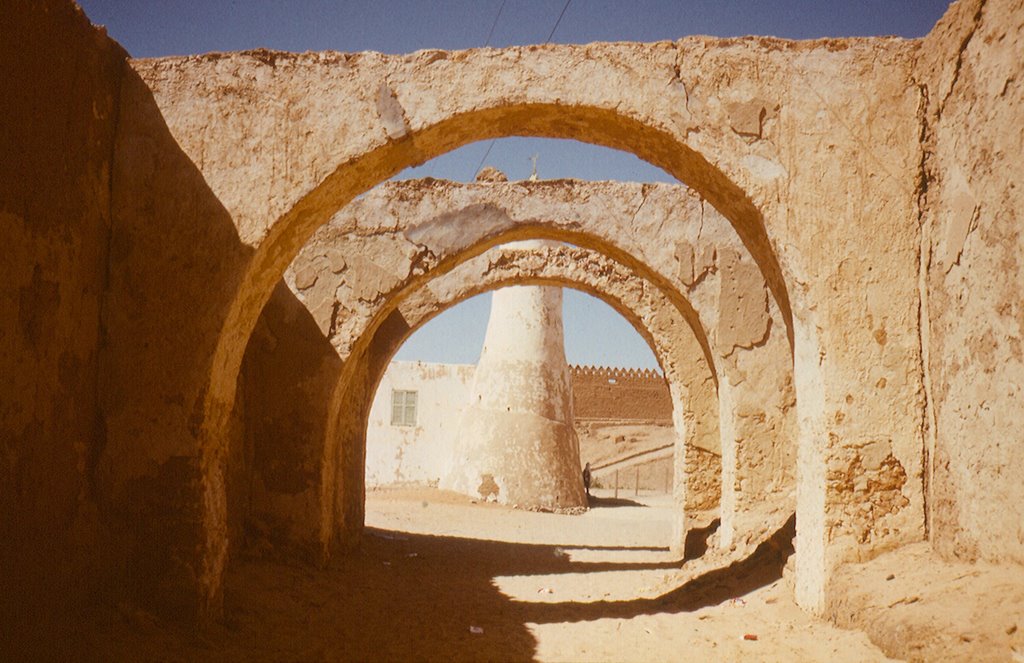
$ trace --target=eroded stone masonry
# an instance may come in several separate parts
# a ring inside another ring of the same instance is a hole
[[[959,0],[924,39],[872,38],[796,42],[760,37],[419,52],[406,55],[248,51],[135,61],[66,0],[43,0],[6,6],[0,34],[0,230],[6,257],[0,264],[0,622],[31,644],[97,602],[137,606],[167,619],[204,624],[224,616],[224,569],[252,547],[254,527],[287,560],[324,563],[358,547],[363,528],[367,427],[375,391],[398,345],[430,317],[473,294],[508,285],[572,286],[606,299],[634,325],[656,352],[671,399],[671,459],[676,549],[688,531],[687,473],[699,448],[720,454],[718,553],[739,560],[796,514],[795,557],[785,576],[802,608],[855,625],[872,615],[869,632],[891,652],[912,656],[884,637],[888,613],[852,608],[850,574],[882,573],[892,556],[918,550],[918,568],[1020,569],[1024,561],[1024,452],[1021,430],[1024,165],[1024,8],[1019,0]],[[672,174],[678,185],[558,181],[384,182],[400,171],[473,141],[515,135],[568,138],[628,151]],[[968,656],[979,641],[1024,652],[1021,630],[1002,625],[994,635],[951,642]],[[524,249],[509,243],[537,239],[555,244]]]

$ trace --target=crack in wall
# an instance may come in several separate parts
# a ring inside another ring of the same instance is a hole
[[[936,111],[936,121],[940,120],[947,101],[952,94],[960,77],[965,52],[973,38],[980,24],[982,16],[987,0],[981,0],[975,13],[972,18],[972,25],[970,30],[963,40],[962,40],[958,49],[954,69],[953,78],[950,85]]]
[[[917,204],[919,239],[917,256],[918,270],[918,347],[920,362],[920,375],[924,404],[920,424],[922,451],[922,505],[924,520],[924,534],[926,541],[931,539],[933,508],[930,492],[933,481],[933,472],[936,437],[933,390],[930,371],[930,317],[928,276],[931,266],[932,224],[928,214],[929,162],[933,154],[933,136],[929,116],[930,95],[927,84],[917,83],[920,97],[918,112],[920,161],[917,176]]]
[[[646,184],[642,186],[641,192],[642,194],[642,199],[640,203],[634,211],[631,217],[629,226],[632,227],[634,221],[646,202],[649,194],[649,189]]]
[[[339,329],[339,315],[342,307],[341,302],[336,299],[333,303],[329,327],[328,336],[327,335],[328,340],[332,342],[332,346],[334,345],[333,341]]]

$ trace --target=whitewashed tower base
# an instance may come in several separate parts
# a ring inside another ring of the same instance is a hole
[[[561,288],[542,286],[514,286],[494,291],[485,341],[470,394],[471,401],[459,428],[450,467],[440,486],[461,493],[506,504],[557,509],[581,507],[587,504],[582,480],[578,440],[574,429],[571,380],[564,354]]]

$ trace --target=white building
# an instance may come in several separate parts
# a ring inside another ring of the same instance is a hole
[[[449,468],[453,440],[467,404],[476,366],[471,364],[439,364],[397,361],[391,363],[379,386],[371,409],[367,435],[366,482],[368,487],[405,483],[436,484]]]

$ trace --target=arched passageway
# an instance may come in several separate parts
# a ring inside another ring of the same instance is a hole
[[[526,182],[465,185],[437,181],[409,182],[387,184],[348,206],[306,246],[287,277],[343,357],[348,357],[390,308],[379,289],[393,288],[391,296],[400,297],[417,275],[434,276],[422,256],[439,263],[462,251],[468,257],[503,240],[534,234],[593,247],[623,258],[623,282],[648,276],[682,314],[689,331],[697,337],[708,366],[721,364],[730,385],[720,416],[735,418],[721,447],[729,462],[723,503],[729,505],[723,517],[723,533],[733,533],[735,514],[762,504],[789,500],[793,479],[792,429],[786,418],[791,406],[788,345],[778,331],[782,323],[767,297],[763,281],[724,220],[683,186],[572,182]],[[655,275],[639,261],[672,266],[684,255],[687,268]],[[764,517],[753,517],[740,534],[752,538],[765,530]],[[599,235],[616,226],[622,229],[613,244]],[[706,333],[700,319],[714,323],[723,320],[715,334]],[[350,505],[361,499],[361,483],[354,483]],[[644,240],[661,230],[659,243]],[[358,512],[341,521],[361,522]],[[400,314],[391,320],[400,327],[406,325]],[[360,427],[354,423],[350,435],[359,435]],[[711,348],[715,341],[722,342],[723,349]],[[349,410],[336,405],[332,411]]]
[[[883,350],[872,345],[870,332],[857,337],[858,359],[831,350],[851,341],[817,333],[815,320],[849,314],[850,290],[822,311],[829,273],[814,259],[848,243],[879,241],[877,233],[853,241],[844,229],[827,228],[826,241],[801,239],[800,226],[862,194],[861,183],[890,205],[876,216],[883,222],[912,210],[914,197],[898,183],[868,177],[830,187],[834,202],[823,212],[824,185],[795,167],[804,137],[794,130],[804,118],[821,118],[821,101],[795,102],[787,96],[787,112],[778,112],[780,94],[815,68],[844,71],[835,99],[893,119],[891,137],[881,149],[894,159],[906,158],[916,140],[913,91],[896,88],[865,101],[857,91],[901,69],[902,46],[893,43],[881,62],[872,50],[872,68],[856,69],[868,55],[854,47],[805,62],[799,52],[776,49],[768,60],[756,45],[738,42],[715,46],[692,40],[676,44],[555,47],[447,54],[433,51],[408,57],[262,54],[136,62],[143,81],[124,85],[120,144],[135,148],[156,134],[150,150],[118,150],[119,181],[129,189],[145,190],[138,178],[160,183],[123,215],[114,242],[133,237],[136,244],[115,261],[146,288],[185,255],[193,268],[182,273],[174,306],[157,306],[133,295],[130,283],[114,284],[114,295],[138,304],[131,317],[112,316],[113,355],[120,365],[163,365],[152,348],[126,348],[138,327],[159,319],[194,329],[166,354],[179,358],[167,369],[156,395],[128,389],[115,395],[114,409],[131,412],[162,411],[139,431],[130,417],[111,422],[111,447],[130,482],[141,457],[154,453],[133,448],[130,438],[151,433],[159,458],[183,458],[179,474],[200,488],[200,501],[183,510],[183,526],[203,540],[167,553],[176,560],[159,584],[180,587],[200,585],[200,611],[216,607],[226,546],[222,471],[237,374],[248,336],[275,283],[312,232],[355,196],[399,170],[471,141],[510,134],[573,138],[633,152],[687,183],[727,218],[754,259],[777,304],[787,336],[808,346],[797,352],[796,389],[824,390],[824,399],[800,400],[806,496],[797,500],[813,513],[800,521],[801,601],[820,605],[826,561],[826,537],[841,543],[845,526],[822,494],[833,489],[823,474],[829,448],[848,455],[866,431],[849,416],[834,437],[825,434],[825,412],[843,402],[842,386],[852,367],[881,354],[894,368],[917,361],[913,345],[893,342]],[[897,416],[889,437],[902,463],[913,465],[917,423]],[[914,537],[909,511],[877,530],[880,538]],[[888,393],[900,403],[917,394],[913,379],[891,381]],[[914,288],[908,288],[884,313],[903,322]],[[915,251],[912,233],[885,240],[890,254]],[[783,271],[800,281],[797,330]],[[854,150],[846,144],[822,158],[826,164],[842,164]],[[146,254],[148,228],[160,228],[165,245]],[[247,77],[245,104],[231,90],[238,76]],[[163,154],[167,139],[179,146],[187,162]],[[894,258],[888,278],[909,263]],[[164,392],[178,394],[180,404],[160,401]],[[862,270],[850,263],[844,284]],[[267,74],[249,79],[251,69]]]
[[[996,562],[1020,561],[1021,458],[1013,449],[1015,385],[1020,369],[1017,327],[1020,299],[1014,260],[1019,161],[1012,159],[1020,101],[1020,2],[958,1],[926,39],[789,40],[687,38],[674,43],[539,47],[401,56],[254,52],[136,62],[67,0],[13,5],[4,67],[16,94],[5,96],[8,153],[28,155],[7,167],[2,225],[9,258],[4,262],[5,432],[3,566],[14,585],[3,607],[34,638],[59,645],[53,628],[109,587],[117,604],[181,617],[217,614],[231,508],[221,481],[241,416],[231,395],[243,346],[269,329],[249,331],[279,274],[309,232],[345,199],[407,164],[476,138],[529,131],[621,146],[669,168],[733,222],[760,221],[786,291],[769,302],[773,330],[790,341],[799,425],[797,594],[805,607],[840,606],[874,629],[907,624],[873,617],[869,600],[852,605],[844,591],[918,551]],[[894,581],[913,597],[915,579],[949,583],[952,602],[969,600],[937,558]],[[697,253],[643,261],[659,275],[696,277]],[[723,404],[745,364],[743,351],[718,365]],[[717,353],[721,326],[693,302]],[[928,651],[958,648],[955,623]],[[722,424],[737,441],[745,407]],[[665,228],[652,225],[644,233],[653,244]],[[1004,625],[981,628],[996,633],[1005,654]],[[646,219],[646,202],[629,212]],[[306,329],[320,330],[307,310]],[[518,621],[537,624],[537,611]]]
[[[498,246],[453,270],[410,296],[399,310],[400,316],[408,325],[397,335],[392,328],[384,329],[371,343],[370,358],[382,352],[387,359],[379,366],[363,412],[345,412],[345,418],[364,423],[363,435],[353,442],[360,448],[359,459],[365,454],[365,424],[377,385],[392,356],[410,335],[443,310],[482,292],[510,285],[556,285],[574,287],[602,299],[629,321],[651,347],[664,371],[672,395],[676,440],[674,487],[676,514],[671,546],[681,552],[685,536],[686,464],[695,460],[696,444],[717,449],[718,407],[713,375],[693,334],[680,314],[660,292],[632,276],[627,269],[595,252],[568,246],[552,249],[526,250]],[[338,497],[341,503],[338,514],[347,536],[358,535],[362,522],[362,501],[364,493],[364,468],[361,462],[356,468],[339,464]],[[346,385],[338,384],[338,395],[345,398]]]
[[[305,274],[303,283],[320,282],[331,301],[322,302],[311,296],[304,304],[329,316],[313,322],[287,289],[279,288],[263,316],[247,354],[244,374],[244,408],[252,441],[268,450],[254,455],[273,463],[275,479],[264,477],[255,482],[265,489],[260,498],[271,500],[261,507],[270,523],[264,529],[286,531],[299,548],[325,555],[334,522],[341,517],[351,530],[335,537],[341,544],[352,543],[361,528],[363,491],[362,447],[365,443],[365,426],[353,439],[340,441],[334,430],[324,431],[327,416],[331,425],[358,427],[368,413],[377,381],[393,353],[409,334],[439,311],[478,292],[513,283],[555,283],[576,286],[610,301],[641,333],[660,358],[675,397],[675,413],[686,415],[676,426],[690,438],[706,448],[719,448],[714,374],[692,329],[660,290],[638,278],[625,267],[593,251],[565,245],[549,255],[496,247],[421,287],[405,300],[393,319],[402,321],[377,330],[370,352],[359,355],[343,355],[346,362],[358,362],[347,374],[349,378],[377,371],[372,381],[360,387],[339,383],[343,362],[314,324],[327,325],[339,304],[350,303],[337,283],[345,277],[331,270],[342,256],[335,254],[314,275]],[[344,492],[339,495],[339,512],[331,511],[335,463],[340,463]],[[323,473],[311,478],[297,491],[293,478],[305,467],[323,467]],[[358,402],[342,408],[336,402],[348,389]],[[311,504],[321,503],[323,513],[313,518]],[[368,357],[376,358],[372,368],[365,363]],[[314,253],[325,246],[310,247]]]

